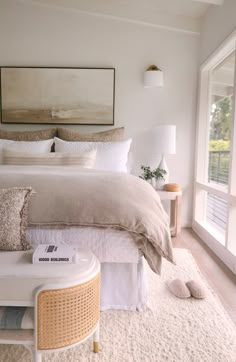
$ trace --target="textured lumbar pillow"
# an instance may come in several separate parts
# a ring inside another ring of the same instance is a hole
[[[172,294],[179,298],[187,298],[191,297],[191,294],[189,290],[184,281],[183,281],[179,279],[175,279],[167,283],[168,287]]]
[[[96,158],[96,154],[97,150],[96,149],[90,150],[86,152],[72,153],[53,153],[37,154],[33,154],[25,152],[20,152],[9,149],[3,149],[3,164],[6,165],[27,165],[27,166],[31,165],[38,166],[36,165],[57,166],[73,166],[87,168],[92,168],[95,162]]]
[[[25,250],[30,249],[30,243],[26,239],[27,214],[28,208],[28,204],[31,196],[33,192],[32,188],[28,187],[13,187],[15,188],[4,189],[0,189],[0,250]]]
[[[204,299],[206,296],[206,292],[203,286],[198,282],[194,280],[189,280],[191,281],[186,282],[186,286],[187,286],[191,294],[191,296],[197,299]]]

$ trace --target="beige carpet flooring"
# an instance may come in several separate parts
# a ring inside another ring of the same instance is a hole
[[[42,362],[96,362],[162,362],[166,361],[173,362],[236,362],[236,327],[223,308],[219,300],[203,278],[190,252],[182,249],[175,249],[176,266],[164,261],[162,276],[156,276],[147,266],[150,294],[148,306],[144,312],[108,311],[102,313],[101,320],[101,351],[98,355],[91,353],[91,340],[79,346],[60,353],[52,353],[45,355]],[[182,278],[186,281],[193,278],[204,283],[207,293],[207,298],[203,300],[188,299],[182,300],[172,296],[166,286],[166,281],[177,277]],[[14,346],[0,345],[0,362],[32,362],[30,352],[22,346]]]

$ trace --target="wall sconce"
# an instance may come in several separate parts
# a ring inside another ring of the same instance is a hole
[[[147,69],[144,74],[144,88],[159,87],[163,87],[164,83],[163,71],[162,71],[155,65],[150,65]]]

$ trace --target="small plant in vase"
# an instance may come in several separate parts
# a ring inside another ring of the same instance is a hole
[[[158,168],[157,168],[152,171],[152,174],[155,179],[155,188],[160,190],[164,188],[163,187],[165,183],[165,176],[167,173],[164,169]]]
[[[162,189],[164,184],[165,184],[165,180],[164,176],[166,175],[166,171],[162,169],[158,168],[157,168],[153,170],[148,166],[145,166],[141,165],[141,170],[143,170],[143,172],[141,176],[139,177],[146,181],[152,184],[153,187],[158,189]]]
[[[145,166],[141,165],[141,169],[143,172],[141,176],[139,177],[146,181],[150,182],[151,183],[153,177],[151,169],[149,166]]]

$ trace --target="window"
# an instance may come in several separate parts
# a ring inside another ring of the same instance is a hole
[[[209,151],[208,168],[208,181],[213,184],[216,183],[228,187],[229,177],[230,149],[230,144],[233,115],[233,97],[234,85],[235,51],[230,56],[221,62],[219,66],[212,70],[211,75],[212,75],[210,83],[210,115],[209,119],[210,121],[209,140],[208,147]]]
[[[206,242],[228,265],[232,269],[236,272],[236,119],[235,121],[236,100],[235,96],[236,92],[235,80],[236,76],[235,66],[236,62],[236,33],[234,33],[208,61],[201,67],[200,82],[199,104],[198,125],[196,151],[196,171],[195,180],[193,228]]]

